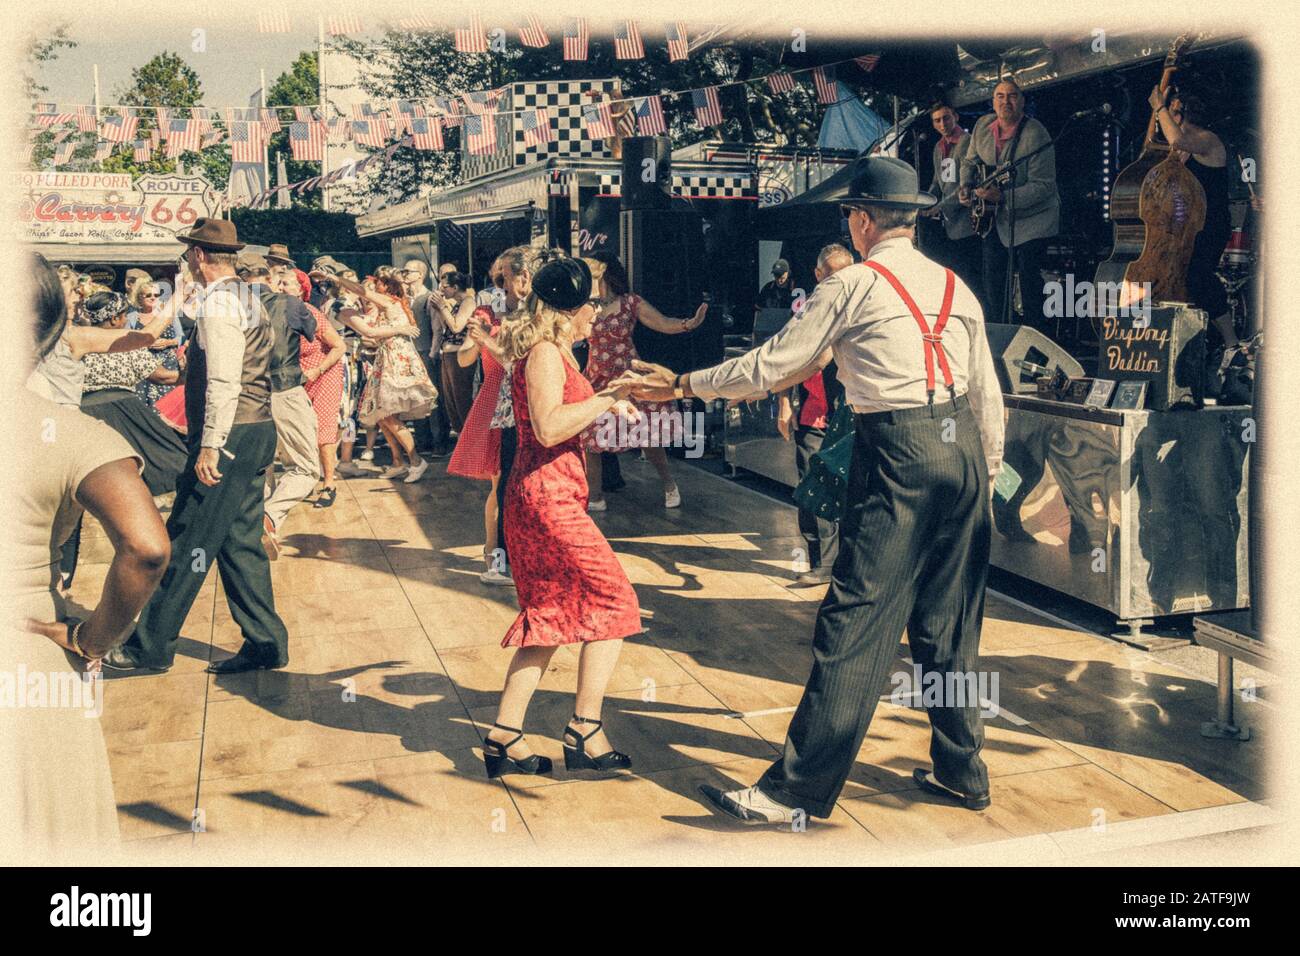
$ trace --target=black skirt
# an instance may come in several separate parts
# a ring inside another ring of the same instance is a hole
[[[123,437],[144,462],[142,477],[152,495],[158,496],[175,490],[177,479],[186,466],[187,450],[181,436],[140,399],[135,391],[115,388],[98,390],[82,394],[81,411],[107,424]]]

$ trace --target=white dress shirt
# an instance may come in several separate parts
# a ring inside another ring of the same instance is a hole
[[[759,348],[712,368],[689,374],[691,392],[703,399],[749,397],[809,368],[827,347],[831,347],[848,402],[859,412],[898,410],[927,404],[925,353],[921,330],[904,302],[888,281],[862,263],[839,270],[817,286],[802,312]],[[958,395],[967,394],[981,434],[989,475],[996,475],[1001,468],[1004,426],[1003,403],[979,302],[958,276],[950,316],[941,339]],[[873,246],[868,257],[891,271],[910,294],[933,330],[942,303],[945,285],[945,269],[915,249],[910,237],[887,238]],[[935,403],[946,403],[949,398],[936,360]]]
[[[261,302],[234,277],[223,277],[205,288],[197,310],[196,333],[207,360],[206,406],[201,446],[223,448],[233,424],[241,391],[244,352],[246,344],[245,330],[252,321],[258,321],[261,316]]]

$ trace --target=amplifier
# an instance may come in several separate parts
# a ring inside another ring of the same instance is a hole
[[[1038,391],[1037,380],[1041,377],[1051,378],[1061,371],[1065,378],[1081,378],[1084,373],[1082,366],[1063,348],[1040,331],[1030,326],[998,323],[988,323],[985,329],[1003,392],[1010,394],[1032,394]]]
[[[1097,377],[1123,382],[1147,382],[1146,408],[1162,411],[1181,406],[1198,408],[1203,405],[1207,317],[1205,312],[1185,303],[1161,302],[1150,309],[1149,316],[1119,315],[1103,316],[1101,321]]]

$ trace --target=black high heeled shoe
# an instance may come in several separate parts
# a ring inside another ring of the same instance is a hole
[[[532,775],[551,773],[552,761],[547,757],[534,754],[522,759],[517,759],[509,756],[507,750],[524,737],[523,730],[494,723],[494,728],[517,734],[505,744],[485,738],[484,743],[484,759],[488,778],[493,779],[509,773]]]
[[[565,742],[563,746],[566,770],[585,770],[608,771],[630,768],[632,762],[630,756],[612,749],[604,754],[594,757],[587,754],[585,747],[587,741],[602,729],[603,721],[583,718],[576,714],[572,717],[572,723],[593,724],[594,728],[589,734],[582,735],[570,725],[564,731]],[[571,746],[569,739],[573,741]]]

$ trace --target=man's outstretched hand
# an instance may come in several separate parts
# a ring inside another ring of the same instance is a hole
[[[649,401],[669,401],[673,399],[677,376],[673,371],[663,366],[634,359],[632,366],[632,371],[621,376],[612,384],[616,385],[625,384],[631,386],[631,393],[634,398]]]

